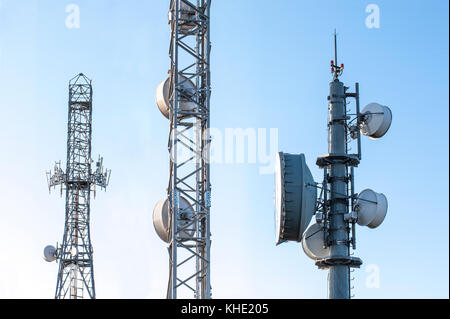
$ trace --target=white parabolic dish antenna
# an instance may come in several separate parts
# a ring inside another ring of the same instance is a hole
[[[390,109],[386,106],[381,105],[377,103],[370,103],[363,109],[361,113],[364,117],[361,127],[361,133],[373,139],[378,139],[385,135],[389,129],[391,125],[392,119],[392,113]]]
[[[169,90],[170,82],[170,76],[167,79],[161,82],[158,86],[156,90],[156,103],[160,111],[165,117],[169,119],[170,113],[170,94]],[[195,92],[195,87],[194,83],[190,80],[183,76],[179,75],[179,81],[184,83],[182,85],[182,89],[186,94],[188,96],[193,96]],[[181,98],[181,110],[187,112],[196,110],[196,104],[186,98]]]
[[[170,225],[169,220],[169,199],[164,199],[157,202],[153,211],[153,224],[156,231],[158,235],[164,242],[169,243],[169,229]],[[189,225],[192,221],[194,214],[192,207],[188,201],[183,197],[179,197],[181,198],[179,206],[180,212],[179,216],[181,217],[181,228],[180,236],[186,238],[186,240],[190,239],[194,234],[194,228],[193,224]]]
[[[307,230],[304,234],[302,242],[302,247],[307,256],[314,260],[326,257],[330,255],[330,247],[324,248],[324,234],[323,227],[317,223],[313,223]]]
[[[286,241],[295,241],[300,242],[302,239],[302,235],[309,223],[315,210],[315,206],[317,197],[317,189],[313,186],[309,186],[309,184],[315,184],[311,173],[306,163],[304,154],[290,154],[279,152],[276,157],[275,174],[275,213],[276,235],[276,243],[279,244]]]
[[[48,262],[52,262],[56,260],[57,259],[56,254],[56,249],[54,246],[50,245],[49,245],[44,248],[44,260]]]
[[[367,226],[370,228],[375,228],[379,226],[384,220],[387,213],[388,203],[385,195],[381,193],[377,193],[370,189],[364,189],[358,196],[357,200],[356,200],[354,209],[357,213],[357,223],[362,226]]]

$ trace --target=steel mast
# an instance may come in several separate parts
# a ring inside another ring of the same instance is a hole
[[[93,250],[90,237],[90,194],[93,190],[95,198],[96,185],[102,189],[108,186],[110,174],[110,170],[103,170],[103,160],[100,156],[94,171],[92,171],[91,145],[92,129],[92,81],[81,73],[69,81],[67,160],[66,172],[62,171],[60,162],[55,164],[54,172],[47,172],[47,179],[49,190],[57,185],[61,185],[61,196],[64,187],[66,191],[65,220],[63,243],[54,250],[55,259],[60,261],[55,295],[55,299],[69,299],[96,298],[95,289],[93,263]]]
[[[280,152],[276,156],[275,182],[276,244],[291,241],[301,242],[303,250],[307,256],[314,260],[316,265],[321,269],[329,270],[328,281],[328,297],[332,299],[351,299],[351,268],[358,268],[362,263],[361,259],[352,256],[349,249],[356,249],[356,237],[355,224],[373,229],[381,225],[387,214],[388,204],[386,196],[367,188],[356,195],[354,181],[354,168],[359,165],[361,158],[361,134],[376,140],[384,136],[391,126],[392,113],[389,107],[376,103],[368,103],[360,113],[359,94],[359,84],[355,83],[355,92],[351,93],[339,79],[344,69],[344,64],[339,65],[337,59],[337,37],[334,33],[335,57],[331,62],[331,71],[333,75],[328,98],[328,153],[317,158],[316,164],[323,170],[323,180],[321,184],[315,182],[306,163],[304,154],[291,154]],[[351,115],[347,109],[349,97],[356,100],[356,113]],[[357,141],[357,153],[350,153],[352,139]],[[313,215],[315,215],[315,222],[308,227]],[[316,188],[322,189],[318,198]]]
[[[324,169],[324,179],[323,183],[325,196],[323,205],[325,213],[326,246],[330,247],[330,256],[326,258],[317,260],[316,264],[319,268],[329,269],[328,282],[328,295],[330,299],[350,299],[350,267],[359,267],[362,263],[361,259],[349,256],[351,244],[355,249],[355,224],[356,218],[351,214],[354,194],[353,175],[354,167],[358,166],[361,156],[359,147],[358,154],[348,154],[348,146],[350,133],[346,106],[348,97],[354,97],[356,101],[357,113],[359,117],[359,100],[358,83],[356,83],[356,93],[347,93],[347,88],[339,79],[344,67],[343,63],[339,66],[337,59],[336,32],[334,36],[335,52],[335,59],[331,63],[333,80],[330,84],[328,130],[328,154],[318,158],[316,163],[319,167]],[[360,135],[358,134],[358,146],[360,145]],[[350,232],[353,233],[350,239]]]
[[[193,296],[195,298],[203,299],[211,297],[210,277],[210,201],[211,191],[209,158],[210,138],[209,134],[210,120],[210,93],[211,89],[210,68],[210,0],[171,0],[169,16],[171,35],[169,55],[171,60],[169,96],[170,106],[170,134],[168,147],[170,154],[170,179],[168,189],[168,195],[170,215],[169,245],[170,265],[170,274],[167,297],[171,299]],[[193,209],[193,215],[190,219],[190,226],[186,224],[180,204],[180,196],[189,201]],[[196,104],[193,110],[182,110],[182,104],[185,100]],[[193,226],[194,234],[188,237],[181,230]],[[186,89],[186,81],[192,81],[195,88],[191,90]]]

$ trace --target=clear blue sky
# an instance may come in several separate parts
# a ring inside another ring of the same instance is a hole
[[[212,126],[219,128],[279,128],[279,151],[304,153],[315,178],[319,182],[322,172],[315,165],[316,157],[327,152],[327,101],[330,61],[333,57],[332,36],[335,27],[339,34],[339,57],[346,67],[342,79],[349,87],[359,80],[362,105],[374,101],[391,106],[394,121],[390,130],[380,141],[363,140],[363,160],[357,170],[356,189],[370,188],[386,194],[390,209],[384,223],[374,230],[359,227],[356,253],[365,263],[355,274],[354,293],[356,298],[448,298],[449,280],[449,199],[449,140],[449,73],[448,1],[298,1],[214,0],[211,13],[212,67]],[[167,121],[159,112],[154,101],[155,87],[167,75],[169,35],[167,21],[168,1],[115,0],[0,0],[0,168],[0,298],[53,298],[58,265],[45,263],[41,258],[43,246],[63,240],[64,202],[56,190],[49,197],[44,174],[59,159],[66,161],[67,81],[81,71],[94,80],[93,155],[103,154],[105,166],[112,169],[110,188],[92,201],[92,241],[94,246],[96,285],[98,298],[163,298],[167,284],[168,258],[166,248],[154,232],[151,217],[154,204],[165,195],[168,180]],[[217,164],[212,166],[212,275],[213,297],[326,298],[326,273],[317,269],[298,244],[290,242],[275,248],[274,239],[273,175],[260,175],[256,164]],[[80,29],[67,29],[65,7],[71,3],[80,5]],[[380,29],[367,29],[365,7],[372,2],[380,7]],[[366,266],[376,264],[380,272],[380,288],[368,288]]]

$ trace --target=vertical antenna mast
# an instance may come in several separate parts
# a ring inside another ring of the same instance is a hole
[[[335,55],[334,53],[335,59],[335,64],[338,65],[337,54],[337,34],[335,29],[334,36],[334,49],[335,53],[334,51]]]
[[[333,78],[334,80],[338,80],[339,77],[342,73],[344,66],[342,63],[339,67],[337,55],[337,34],[335,29],[334,36],[334,60],[331,61],[331,71],[333,74]]]
[[[359,194],[355,194],[354,169],[359,165],[361,158],[361,133],[373,139],[381,138],[389,129],[392,119],[392,113],[388,107],[375,103],[370,103],[360,113],[359,104],[359,84],[355,83],[355,93],[347,92],[348,88],[339,79],[345,66],[337,63],[337,35],[335,30],[334,37],[334,58],[331,62],[331,71],[334,80],[329,84],[328,154],[318,157],[316,163],[324,171],[322,183],[315,183],[305,161],[304,154],[287,154],[282,152],[278,153],[275,174],[275,192],[277,244],[287,241],[301,242],[304,251],[320,269],[329,270],[328,283],[328,296],[332,299],[351,299],[350,268],[362,265],[361,259],[350,256],[350,248],[356,249],[355,223],[372,228],[378,227],[383,221],[387,212],[387,200],[384,194],[368,189],[364,190]],[[347,98],[356,98],[356,112],[353,119],[347,112]],[[358,150],[357,154],[348,153],[350,139],[357,139]],[[308,227],[314,213],[316,222]],[[322,188],[318,199],[316,188]]]
[[[325,192],[329,192],[329,199],[324,203],[325,213],[326,244],[329,248],[329,256],[322,260],[316,261],[318,268],[329,269],[328,283],[328,296],[332,299],[350,299],[350,267],[359,267],[362,262],[359,258],[349,257],[350,242],[350,231],[349,222],[346,218],[351,210],[349,201],[350,197],[348,193],[349,185],[352,179],[349,175],[349,167],[357,166],[359,162],[358,157],[347,153],[347,138],[348,132],[346,108],[346,88],[339,78],[343,70],[343,63],[339,66],[337,62],[337,35],[335,30],[334,37],[334,46],[335,60],[330,62],[334,80],[330,83],[328,131],[329,130],[328,154],[317,159],[317,165],[325,170],[324,177]]]
[[[48,246],[44,252],[47,261],[59,260],[59,268],[55,299],[82,299],[87,297],[92,299],[96,297],[95,290],[93,264],[93,251],[90,238],[90,192],[95,189],[96,185],[102,188],[106,188],[109,182],[110,170],[103,170],[102,157],[97,161],[95,171],[92,171],[91,145],[92,127],[92,89],[91,80],[81,73],[70,81],[69,85],[67,159],[66,173],[62,170],[60,162],[55,164],[54,172],[47,172],[47,178],[49,189],[60,184],[62,195],[63,186],[66,191],[65,221],[63,241],[60,247]],[[45,254],[50,247],[49,254]]]
[[[171,273],[169,285],[168,298],[175,299],[179,296],[178,292],[188,289],[198,299],[210,298],[210,220],[209,137],[204,136],[209,130],[210,70],[209,58],[210,46],[209,32],[210,22],[209,18],[210,0],[171,0],[171,13],[174,18],[171,22],[171,84],[172,92],[170,100],[171,111],[170,122],[170,130],[171,134],[169,148],[171,155],[171,174],[168,192],[171,222],[169,249],[171,255],[170,262]],[[186,227],[180,200],[182,196],[192,205],[193,213],[189,222],[194,228],[193,237],[187,238],[180,230]],[[190,110],[183,110],[183,104],[187,100],[191,100],[196,105]],[[190,91],[186,90],[184,84],[189,80],[195,85]],[[181,158],[180,154],[186,154],[190,154]]]
[[[334,35],[335,55],[335,61],[331,61],[333,80],[330,84],[329,105],[329,118],[328,123],[329,137],[328,154],[317,159],[317,165],[324,170],[324,183],[325,193],[329,193],[329,200],[323,199],[325,244],[329,252],[329,257],[317,259],[316,265],[320,268],[329,270],[328,283],[329,298],[336,299],[351,299],[350,268],[354,267],[358,268],[362,263],[360,258],[350,256],[350,248],[356,249],[356,233],[355,224],[375,228],[379,226],[384,219],[387,211],[387,201],[384,195],[370,190],[365,190],[358,195],[354,191],[354,168],[359,165],[361,158],[361,133],[374,139],[378,139],[385,134],[390,127],[392,116],[390,108],[374,103],[369,104],[360,114],[359,103],[359,83],[355,83],[355,93],[347,92],[348,88],[338,80],[344,69],[344,64],[337,65],[337,38],[336,31]],[[352,121],[347,113],[347,98],[354,98],[356,102],[356,112],[355,117]],[[350,154],[348,148],[349,138],[357,139],[357,154]],[[351,124],[355,120],[355,124]]]
[[[210,70],[210,0],[170,0],[169,22],[171,30],[171,37],[169,54],[171,61],[170,76],[157,87],[156,102],[163,115],[169,119],[170,129],[168,146],[170,155],[170,176],[167,191],[167,199],[157,203],[153,214],[154,226],[161,239],[168,243],[169,257],[169,280],[167,294],[168,299],[185,298],[209,299],[211,295],[210,278],[210,219],[211,193],[209,157],[210,139],[209,133],[210,121],[210,93],[211,89]]]

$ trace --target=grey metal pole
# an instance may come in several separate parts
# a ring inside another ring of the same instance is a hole
[[[348,233],[347,224],[344,218],[347,210],[347,203],[346,164],[335,161],[330,164],[329,182],[330,188],[329,239],[331,250],[330,257],[338,259],[343,257],[348,259]],[[345,143],[346,138],[345,117],[345,93],[344,84],[336,79],[330,83],[329,108],[329,154],[346,154]],[[329,299],[347,299],[350,297],[349,284],[349,265],[344,265],[335,264],[330,266],[329,271]]]

